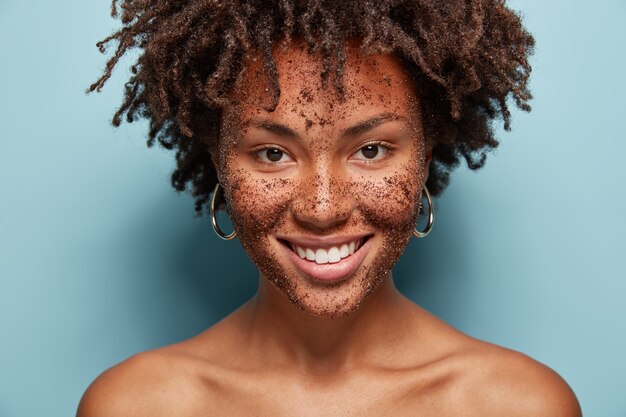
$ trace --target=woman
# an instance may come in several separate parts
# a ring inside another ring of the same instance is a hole
[[[523,110],[529,110],[527,84],[533,39],[522,27],[519,17],[499,1],[269,1],[121,1],[123,28],[99,44],[100,48],[113,39],[120,43],[103,76],[89,90],[100,90],[120,57],[130,48],[138,45],[143,51],[126,86],[125,98],[112,123],[143,117],[150,121],[149,146],[156,140],[176,153],[178,163],[171,180],[178,191],[191,184],[198,214],[207,208],[219,237],[239,240],[260,271],[258,292],[242,306],[197,337],[133,357],[103,373],[86,391],[78,410],[79,417],[138,416],[345,416],[580,416],[580,409],[573,393],[557,373],[525,356],[469,337],[448,326],[397,292],[390,272],[411,237],[423,237],[432,227],[434,209],[428,193],[440,194],[462,156],[473,170],[485,164],[485,152],[498,145],[491,128],[492,120],[501,116],[509,129],[508,96]],[[216,210],[226,208],[236,230],[227,236],[217,224]],[[414,230],[419,212],[428,213],[426,231]],[[429,204],[422,210],[423,196]]]

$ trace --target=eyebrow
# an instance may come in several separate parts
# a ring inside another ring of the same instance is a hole
[[[401,116],[394,113],[383,113],[360,122],[350,127],[345,129],[341,134],[342,138],[358,136],[366,132],[387,122],[398,120],[405,120],[405,118]]]
[[[261,119],[249,119],[243,123],[243,128],[250,127],[250,126],[263,129],[280,136],[290,137],[294,138],[298,138],[299,136],[297,132],[286,126],[281,124]]]
[[[383,113],[362,121],[341,131],[341,138],[354,137],[364,133],[387,122],[398,120],[406,120],[405,117],[392,113]],[[284,137],[299,138],[300,136],[296,131],[282,124],[262,119],[258,119],[257,118],[246,120],[243,124],[244,128],[250,126],[266,130],[270,132]]]

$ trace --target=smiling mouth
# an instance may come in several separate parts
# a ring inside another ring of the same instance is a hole
[[[302,259],[319,264],[331,264],[340,262],[341,260],[349,257],[359,250],[372,235],[369,235],[340,245],[324,247],[308,247],[301,245],[294,244],[294,243],[284,239],[279,239],[280,242]]]

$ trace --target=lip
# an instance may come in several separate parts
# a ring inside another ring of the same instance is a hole
[[[279,243],[287,257],[297,270],[316,281],[327,283],[337,282],[345,279],[353,275],[363,261],[370,248],[372,239],[368,238],[352,255],[342,259],[336,263],[318,264],[314,261],[310,261],[301,258],[285,244]],[[367,235],[344,236],[333,238],[328,238],[296,239],[292,238],[280,240],[287,240],[298,245],[306,246],[311,248],[332,246],[349,242],[366,236],[371,237],[371,235]]]
[[[362,234],[357,234],[337,236],[309,237],[311,236],[277,236],[277,239],[281,241],[286,241],[297,246],[306,247],[314,249],[323,248],[327,248],[333,246],[340,246],[343,244],[349,244],[350,242],[372,236],[372,233],[360,233]]]

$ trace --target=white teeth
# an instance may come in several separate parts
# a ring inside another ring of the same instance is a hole
[[[316,249],[312,249],[298,246],[291,243],[291,247],[295,253],[296,252],[301,259],[305,259],[316,262],[318,264],[337,263],[341,261],[341,259],[345,258],[353,254],[359,247],[361,240],[352,241],[348,244],[343,244],[340,246],[335,246],[325,249],[320,248]]]
[[[338,248],[336,247],[331,247],[331,248],[328,252],[328,262],[331,263],[336,263],[340,261],[341,259],[340,252]]]
[[[318,249],[315,253],[315,262],[319,264],[324,264],[328,263],[328,254],[326,250],[322,249]]]
[[[343,244],[340,249],[340,254],[341,258],[344,258],[350,255],[350,252],[349,247],[347,244]]]

